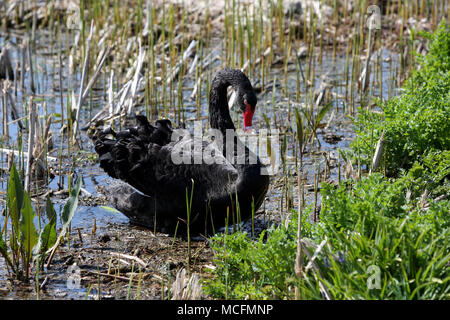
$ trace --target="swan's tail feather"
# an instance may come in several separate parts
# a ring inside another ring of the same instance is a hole
[[[172,126],[170,120],[159,120],[155,122],[155,126],[151,125],[145,116],[138,115],[136,118],[137,126],[116,133],[111,127],[99,132],[94,136],[95,150],[99,156],[100,167],[111,177],[121,179],[133,185],[142,180],[142,175],[148,175],[149,171],[148,165],[150,164],[148,160],[152,155],[153,152],[158,152],[161,146],[168,144],[171,140],[172,131]]]

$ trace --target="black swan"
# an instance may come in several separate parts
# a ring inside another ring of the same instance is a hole
[[[265,167],[257,156],[244,146],[238,137],[234,134],[229,152],[230,145],[225,143],[223,150],[216,148],[217,153],[213,155],[222,158],[211,164],[191,162],[192,164],[174,164],[171,155],[181,143],[186,143],[186,139],[172,139],[174,131],[169,120],[157,120],[154,126],[150,124],[145,116],[136,115],[137,126],[117,133],[110,129],[103,130],[94,137],[95,149],[99,156],[100,165],[111,177],[121,179],[130,185],[123,184],[109,189],[109,199],[117,209],[127,216],[132,223],[166,232],[174,232],[178,221],[180,227],[186,229],[187,217],[187,203],[190,205],[189,226],[191,232],[208,234],[225,225],[226,218],[230,224],[247,219],[259,208],[263,201],[269,185],[269,176],[264,172]],[[227,87],[232,86],[237,94],[237,103],[244,116],[244,129],[251,127],[257,101],[252,85],[246,75],[239,70],[226,68],[217,73],[212,82],[209,99],[209,120],[211,128],[216,129],[226,137],[227,131],[235,132],[235,127],[230,116],[227,99]],[[216,142],[200,141],[201,152]],[[192,147],[191,159],[197,154]],[[253,156],[253,161],[248,160]]]

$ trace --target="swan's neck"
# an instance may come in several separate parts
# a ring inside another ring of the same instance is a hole
[[[253,90],[250,82],[244,73],[239,70],[226,68],[219,72],[213,80],[211,85],[209,107],[209,119],[211,128],[218,129],[223,133],[228,129],[236,130],[231,118],[228,105],[227,96],[227,87],[232,86],[237,93],[242,89],[245,93],[245,91]]]
[[[227,68],[219,72],[213,80],[211,85],[209,105],[209,119],[211,128],[220,130],[223,136],[224,142],[227,136],[227,130],[231,130],[235,131],[235,127],[230,115],[227,97],[227,87],[232,86],[237,94],[241,89],[245,91],[252,90],[251,84],[249,80],[240,70]],[[236,135],[234,134],[233,153],[236,157],[236,151],[237,145],[242,143]],[[223,148],[223,154],[227,156],[227,143],[224,143]],[[244,146],[245,153],[245,157],[247,160],[249,151],[247,146]]]
[[[227,88],[232,84],[226,79],[221,77],[217,77],[213,80],[210,93],[209,110],[209,120],[211,128],[220,130],[225,136],[226,130],[229,129],[235,130],[235,127],[230,115],[227,98]]]

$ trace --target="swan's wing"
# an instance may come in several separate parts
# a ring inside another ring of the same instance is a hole
[[[93,138],[96,151],[99,155],[100,166],[113,178],[120,178],[120,172],[126,168],[128,164],[124,163],[123,169],[121,164],[124,160],[116,160],[124,157],[128,152],[122,147],[126,147],[130,142],[136,146],[144,145],[150,143],[162,146],[168,144],[171,140],[172,132],[173,132],[170,120],[159,120],[155,122],[155,126],[151,125],[145,116],[137,115],[136,118],[137,122],[137,126],[116,133],[115,131],[109,128],[97,133]],[[132,152],[134,156],[140,157],[136,152]],[[113,153],[119,151],[124,155]],[[139,159],[132,159],[129,161],[136,161]]]
[[[161,145],[133,131],[128,134],[116,134],[114,139],[110,139],[107,135],[100,135],[95,144],[96,150],[99,155],[100,165],[111,177],[122,179],[143,193],[150,196],[171,201],[185,201],[186,195],[186,190],[190,191],[194,187],[194,196],[200,199],[210,198],[219,195],[230,194],[238,175],[237,171],[216,147],[214,143],[187,138]]]

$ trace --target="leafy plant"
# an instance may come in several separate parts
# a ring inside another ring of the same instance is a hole
[[[450,259],[450,219],[448,215],[450,208],[450,201],[432,202],[428,209],[422,209],[419,205],[419,199],[409,200],[404,197],[405,184],[402,179],[390,181],[377,173],[361,180],[349,189],[341,185],[336,191],[327,185],[323,186],[323,201],[321,226],[331,239],[326,256],[330,266],[322,271],[322,277],[316,274],[317,280],[322,281],[335,298],[395,299],[448,299],[450,291],[447,285],[450,280],[448,266]],[[370,290],[367,286],[367,269],[372,265],[380,267],[381,287],[377,290]],[[344,262],[338,263],[331,256],[342,252]]]
[[[206,282],[204,291],[218,298],[239,299],[249,298],[253,299],[282,298],[293,295],[289,288],[292,284],[295,277],[294,264],[296,253],[296,214],[294,213],[292,218],[293,222],[288,224],[288,228],[273,226],[262,232],[256,241],[250,239],[245,232],[238,232],[231,234],[225,234],[217,235],[210,239],[210,244],[215,253],[215,260],[216,268],[214,272],[216,277]],[[307,211],[311,212],[311,208],[304,211],[303,222],[306,226],[303,232],[307,236],[312,234],[311,225],[307,223]]]
[[[422,161],[430,152],[450,150],[450,124],[448,120],[450,116],[450,34],[449,29],[443,20],[434,35],[423,34],[431,39],[430,50],[426,57],[422,59],[418,59],[421,63],[421,68],[413,73],[404,85],[401,95],[384,102],[378,101],[378,105],[382,110],[382,114],[371,113],[366,110],[361,110],[360,115],[355,121],[356,129],[358,135],[352,144],[352,152],[355,157],[359,157],[362,164],[370,165],[371,158],[379,137],[385,130],[385,163],[386,171],[389,176],[397,176],[402,169],[408,170],[417,161]]]
[[[302,222],[304,239],[311,239],[313,243],[322,243],[308,249],[311,254],[305,258],[305,266],[314,265],[306,268],[302,279],[297,278],[294,271],[296,248],[296,213],[287,226],[272,227],[261,235],[258,241],[252,241],[244,232],[228,235],[218,235],[211,239],[211,245],[216,254],[216,267],[213,278],[206,282],[204,291],[218,298],[285,299],[294,297],[294,286],[298,287],[304,299],[322,299],[327,296],[334,299],[450,299],[449,281],[450,243],[450,201],[430,201],[430,206],[424,209],[419,206],[419,199],[407,200],[404,195],[404,184],[399,180],[390,181],[378,173],[364,178],[356,184],[343,183],[336,189],[326,184],[322,185],[322,202],[321,222],[313,224],[306,213]],[[368,287],[372,267],[379,270],[379,287]]]
[[[56,214],[51,200],[47,197],[46,206],[46,212],[49,222],[39,231],[34,224],[34,218],[37,216],[33,210],[31,200],[27,192],[23,189],[22,182],[16,169],[13,163],[11,170],[8,188],[6,217],[5,226],[9,223],[11,227],[8,242],[7,231],[0,235],[0,253],[5,259],[8,266],[17,279],[27,281],[30,276],[30,272],[33,261],[37,261],[40,267],[50,253],[55,250],[65,233],[76,210],[79,192],[81,187],[81,179],[78,180],[75,186],[72,190],[71,195],[63,209],[62,218],[63,226],[58,238],[56,236]]]

